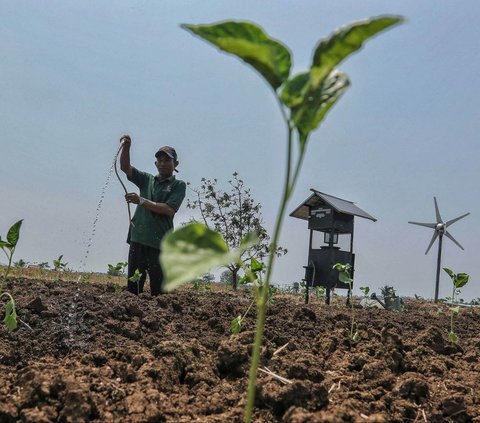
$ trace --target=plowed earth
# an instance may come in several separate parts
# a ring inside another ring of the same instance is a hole
[[[9,335],[2,326],[0,333],[0,422],[242,422],[255,312],[248,316],[240,335],[230,336],[230,321],[245,311],[252,297],[249,291],[212,290],[206,292],[184,289],[154,298],[145,293],[137,297],[125,292],[116,294],[111,286],[81,283],[79,293],[75,283],[17,280],[8,284],[17,301],[19,317],[32,328],[20,324],[18,330]],[[301,297],[284,294],[274,297],[268,313],[261,366],[291,382],[285,383],[263,372],[259,373],[254,422],[314,423],[319,422],[480,422],[480,309],[463,307],[456,321],[459,344],[451,344],[446,340],[449,322],[448,307],[417,301],[407,302],[407,311],[398,313],[375,309],[356,310],[361,339],[354,342],[349,337],[350,310],[340,301],[329,307],[317,301],[306,306]]]

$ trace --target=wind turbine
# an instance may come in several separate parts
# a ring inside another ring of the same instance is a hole
[[[438,302],[439,281],[440,267],[441,263],[442,243],[443,234],[452,241],[459,247],[463,250],[465,249],[462,246],[447,230],[448,227],[459,220],[469,215],[470,213],[464,214],[458,217],[445,222],[442,220],[437,203],[436,197],[434,197],[435,210],[436,214],[436,223],[427,223],[413,222],[409,221],[408,223],[422,226],[434,229],[434,233],[429,245],[425,253],[425,256],[429,251],[436,239],[439,238],[438,249],[437,268],[436,275],[435,298],[435,302]]]

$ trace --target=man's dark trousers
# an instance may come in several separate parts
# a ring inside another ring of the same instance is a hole
[[[160,294],[163,281],[163,271],[160,264],[159,259],[160,250],[155,248],[134,242],[130,242],[128,265],[128,279],[127,290],[137,295],[143,292],[144,284],[148,273],[150,283],[151,295],[155,296]],[[136,268],[141,274],[140,278],[137,282],[129,280],[135,273]]]

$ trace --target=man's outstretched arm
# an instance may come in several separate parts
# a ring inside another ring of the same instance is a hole
[[[123,172],[127,175],[128,179],[131,179],[132,175],[132,167],[130,163],[130,153],[131,139],[129,135],[125,135],[121,137],[120,141],[123,145],[120,155],[120,167]]]

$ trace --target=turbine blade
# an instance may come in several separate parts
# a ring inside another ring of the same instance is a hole
[[[461,244],[457,241],[455,239],[450,233],[446,232],[445,231],[445,235],[458,246],[463,250],[464,250],[464,249]]]
[[[430,243],[425,253],[426,256],[432,246],[436,239],[439,235],[438,236],[438,231],[435,231]]]
[[[432,228],[436,228],[436,223],[427,223],[415,222],[409,221],[408,223],[421,226]]]
[[[436,197],[434,197],[434,201],[436,214],[437,223],[443,223],[442,220],[437,203]]]
[[[446,223],[447,228],[448,226],[465,217],[469,215],[471,213],[467,213],[454,219],[450,220],[447,222]]]

